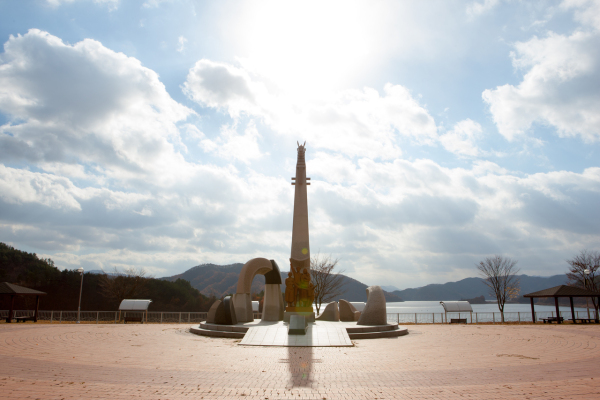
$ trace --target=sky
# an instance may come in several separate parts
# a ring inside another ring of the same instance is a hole
[[[338,258],[341,271],[368,285],[392,285],[401,289],[477,276],[476,263],[496,253],[516,260],[522,274],[544,276],[566,273],[567,260],[584,249],[600,250],[600,1],[583,0],[545,1],[298,1],[88,0],[0,0],[0,241],[54,260],[58,268],[87,270],[142,267],[154,277],[171,276],[203,263],[228,264],[263,257],[276,260],[283,271],[289,265],[297,141],[306,145],[311,253]]]

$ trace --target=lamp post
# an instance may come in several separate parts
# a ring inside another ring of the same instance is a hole
[[[80,294],[79,299],[78,311],[77,318],[77,322],[79,325],[80,321],[80,310],[81,306],[82,288],[83,280],[84,268],[80,267],[80,268],[76,270],[81,274]]]
[[[584,286],[587,290],[587,278],[591,271],[588,269],[586,269],[582,272],[584,272]],[[590,298],[586,297],[586,306],[588,317],[589,320],[590,318],[589,303],[589,299]]]

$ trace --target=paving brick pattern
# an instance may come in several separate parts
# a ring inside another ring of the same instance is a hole
[[[355,341],[355,347],[273,347],[239,346],[239,339],[208,338],[192,334],[180,325],[102,325],[0,324],[0,398],[5,399],[128,399],[132,398],[161,399],[476,399],[600,399],[600,325],[449,326],[423,325],[411,326],[409,335],[396,338]]]

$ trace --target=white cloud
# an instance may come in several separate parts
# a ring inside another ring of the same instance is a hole
[[[48,174],[41,174],[19,169],[8,168],[0,164],[0,198],[9,203],[17,204],[34,202],[42,204],[51,208],[60,209],[68,209],[81,210],[81,206],[72,193],[76,188],[68,179]]]
[[[565,9],[574,9],[575,19],[585,25],[591,26],[600,31],[600,0],[565,0],[561,3],[561,7]]]
[[[101,168],[105,174],[113,178],[125,180],[151,174],[157,184],[166,184],[187,174],[189,167],[174,148],[180,141],[176,123],[185,119],[192,111],[171,99],[155,72],[143,67],[139,61],[103,47],[99,42],[87,39],[73,45],[66,45],[60,39],[45,32],[33,29],[23,36],[11,37],[6,44],[0,67],[0,111],[10,115],[12,121],[0,128],[0,160],[20,159],[44,163],[39,165],[76,164],[89,164],[93,169]]]
[[[475,1],[467,5],[466,12],[469,17],[473,18],[481,15],[488,12],[499,4],[499,0],[484,0],[483,2],[479,2]]]
[[[600,82],[600,32],[578,30],[570,35],[562,35],[551,32],[544,38],[535,37],[525,42],[517,42],[512,57],[515,68],[526,71],[522,81],[516,86],[506,84],[493,89],[485,90],[482,95],[485,102],[489,104],[491,113],[500,133],[509,140],[527,134],[534,123],[549,125],[555,128],[560,137],[580,137],[587,142],[600,141],[600,92],[597,87]],[[590,7],[580,11],[580,19],[596,23],[589,16],[590,11],[598,8],[598,3],[580,2]]]
[[[94,3],[98,4],[107,5],[109,10],[109,11],[113,11],[117,9],[119,5],[119,0],[93,0]],[[46,0],[47,3],[52,6],[56,7],[61,5],[64,4],[72,3],[76,1],[82,1],[80,0]]]
[[[238,128],[237,124],[229,125],[225,125],[221,127],[220,135],[215,141],[208,139],[201,139],[200,145],[206,152],[215,152],[220,155],[223,159],[233,160],[235,159],[248,164],[253,160],[259,159],[262,155],[258,142],[261,136],[258,131],[254,123],[250,122],[246,127],[243,134],[238,134]]]
[[[177,51],[180,52],[184,52],[185,48],[185,46],[188,40],[183,36],[180,36],[178,39],[178,46]]]
[[[481,137],[482,129],[480,124],[469,119],[467,119],[456,123],[453,129],[440,136],[440,141],[445,149],[460,156],[470,156],[474,157],[480,155],[481,153],[476,144],[476,140]]]
[[[399,143],[402,137],[420,144],[433,144],[437,139],[437,128],[431,115],[412,95],[408,89],[400,85],[385,84],[382,96],[375,89],[346,90],[317,101],[295,101],[293,96],[279,93],[257,78],[253,79],[245,70],[229,65],[200,59],[190,71],[184,86],[184,92],[200,105],[226,111],[235,119],[242,114],[259,118],[280,134],[310,141],[311,146],[338,151],[350,155],[367,155],[374,158],[394,158],[401,154]]]

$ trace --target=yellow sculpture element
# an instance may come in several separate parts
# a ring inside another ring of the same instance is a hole
[[[311,278],[309,270],[309,260],[299,261],[290,259],[290,267],[291,271],[285,281],[286,286],[285,295],[285,299],[287,304],[286,311],[293,312],[312,312],[313,310],[312,305],[314,301],[314,293],[315,285],[311,282]],[[301,264],[295,266],[293,264]]]
[[[296,301],[296,285],[292,272],[288,272],[288,278],[286,278],[285,283],[286,287],[285,292],[285,298],[286,304],[289,308],[290,307],[294,306]]]

